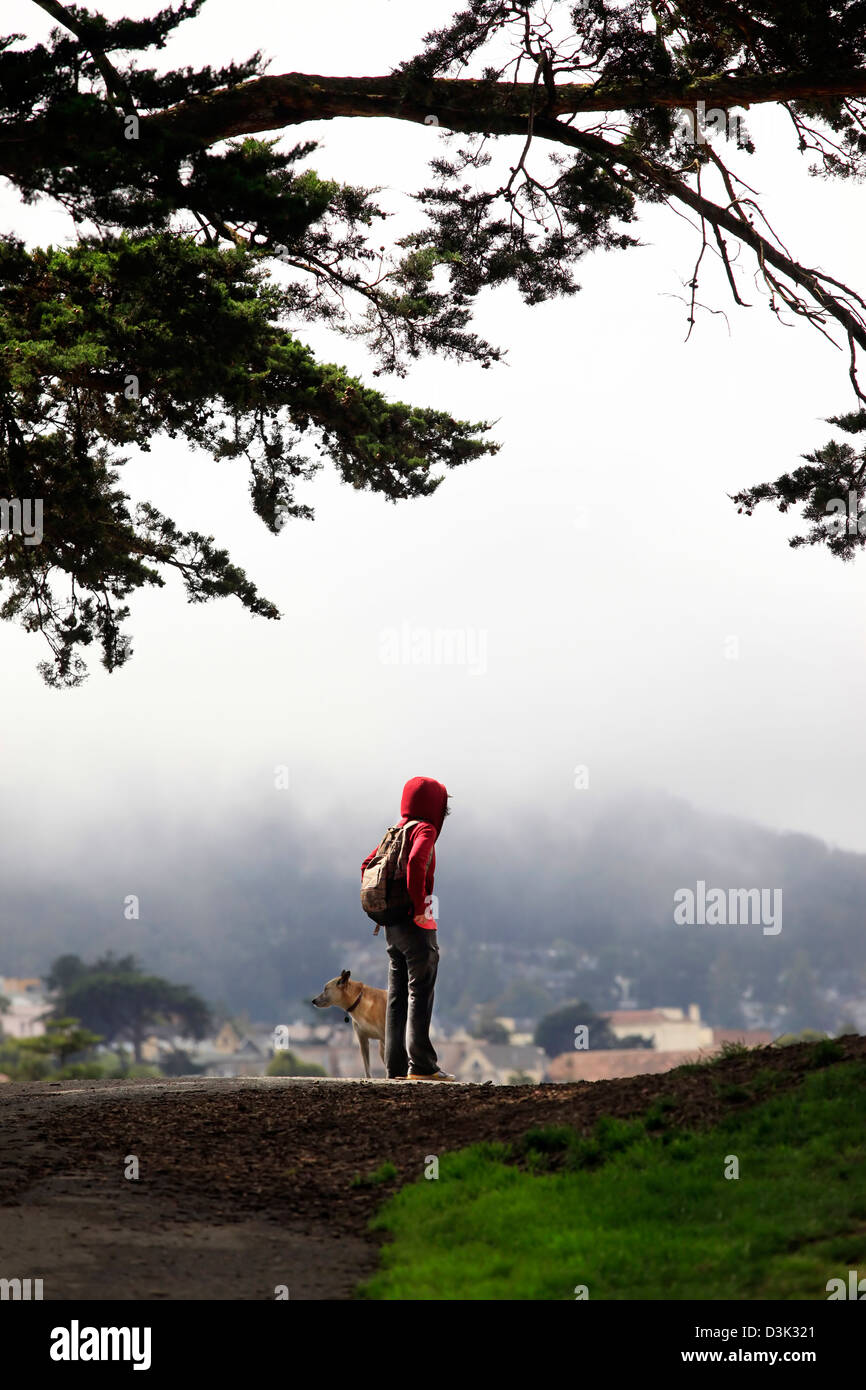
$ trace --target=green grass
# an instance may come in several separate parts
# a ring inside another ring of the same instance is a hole
[[[532,1130],[517,1147],[482,1145],[440,1157],[440,1178],[409,1184],[387,1201],[372,1224],[393,1237],[382,1249],[381,1270],[359,1291],[362,1297],[378,1299],[527,1300],[574,1299],[576,1285],[587,1285],[590,1299],[826,1299],[826,1281],[857,1268],[866,1275],[866,1064],[851,1062],[810,1071],[796,1088],[746,1108],[731,1094],[733,1109],[723,1123],[703,1132],[677,1132],[668,1116],[673,1103],[663,1096],[641,1121],[601,1120],[590,1138],[568,1129]],[[739,1180],[723,1176],[728,1154],[739,1158]]]
[[[394,1180],[397,1175],[397,1169],[393,1162],[385,1161],[374,1171],[366,1175],[356,1174],[352,1181],[352,1187],[373,1187],[386,1184]]]

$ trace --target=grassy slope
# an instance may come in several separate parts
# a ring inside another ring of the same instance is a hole
[[[570,1130],[536,1130],[515,1147],[480,1145],[441,1157],[439,1181],[421,1180],[403,1188],[382,1208],[372,1224],[393,1238],[383,1249],[381,1271],[361,1289],[361,1297],[380,1299],[574,1299],[576,1285],[586,1285],[590,1299],[826,1299],[826,1281],[857,1268],[866,1275],[866,1063],[852,1060],[809,1072],[797,1088],[773,1096],[779,1073],[757,1070],[748,1094],[730,1085],[719,1090],[731,1108],[724,1120],[704,1132],[674,1131],[663,1100],[637,1121],[601,1119],[589,1140]],[[728,1155],[739,1159],[739,1179],[724,1177]],[[818,1048],[815,1067],[833,1059]]]

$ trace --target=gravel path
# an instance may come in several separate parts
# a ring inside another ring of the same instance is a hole
[[[346,1299],[378,1263],[378,1243],[366,1224],[387,1191],[422,1176],[427,1158],[481,1140],[510,1140],[537,1124],[566,1124],[588,1132],[601,1114],[634,1115],[662,1094],[672,1099],[671,1121],[701,1128],[732,1104],[719,1096],[719,1083],[740,1086],[759,1068],[779,1068],[781,1085],[795,1084],[807,1061],[809,1047],[798,1046],[729,1059],[712,1068],[594,1083],[512,1087],[280,1078],[198,1079],[7,1084],[0,1086],[0,1278],[43,1278],[45,1299],[271,1299],[282,1285],[293,1299]],[[385,1161],[395,1164],[399,1177],[386,1187],[356,1185]],[[843,1040],[846,1056],[866,1057],[866,1037]],[[139,1177],[126,1177],[136,1159]]]

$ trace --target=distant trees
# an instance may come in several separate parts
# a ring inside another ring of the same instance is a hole
[[[477,1022],[471,1031],[473,1037],[491,1044],[508,1044],[511,1038],[507,1029],[488,1007],[481,1011]]]
[[[742,1026],[743,1020],[742,1004],[744,995],[744,984],[742,973],[735,965],[730,952],[724,949],[716,958],[710,967],[707,976],[708,1018],[711,1024],[721,1027],[734,1028]]]
[[[523,975],[518,975],[505,986],[492,1002],[493,1010],[496,1014],[521,1018],[537,1018],[547,1011],[555,1001],[543,984],[536,980]]]
[[[812,967],[809,955],[804,949],[798,949],[790,964],[782,973],[780,979],[780,997],[784,1012],[784,1021],[789,1032],[798,1032],[805,1030],[830,1030],[836,1021],[836,1010],[827,1001],[821,988],[819,977]]]
[[[652,1038],[637,1034],[631,1034],[621,1038],[617,1037],[613,1046],[620,1049],[652,1049],[654,1045]]]
[[[3,1037],[0,1041],[0,1070],[13,1080],[23,1082],[46,1079],[66,1079],[74,1077],[96,1077],[106,1074],[105,1062],[88,1055],[100,1040],[99,1036],[79,1026],[79,1020],[72,1017],[50,1019],[44,1034],[32,1037]]]
[[[574,1050],[576,1030],[580,1025],[588,1029],[588,1047],[592,1050],[652,1048],[652,1040],[637,1034],[621,1038],[615,1034],[605,1018],[597,1013],[590,1004],[581,999],[565,1004],[550,1012],[540,1019],[535,1030],[535,1043],[551,1057]]]
[[[281,1051],[276,1053],[269,1063],[266,1070],[267,1076],[328,1076],[326,1069],[318,1064],[303,1061],[290,1051]]]
[[[575,1029],[581,1025],[587,1027],[589,1047],[594,1050],[615,1048],[622,1046],[605,1019],[596,1013],[590,1004],[580,999],[563,1005],[542,1017],[536,1027],[534,1040],[551,1058],[575,1049]]]
[[[50,990],[63,992],[73,983],[90,970],[97,967],[88,967],[77,954],[63,954],[55,959],[46,977],[46,985]],[[126,957],[112,963],[118,968],[128,968],[133,961],[134,957]],[[110,955],[103,959],[107,961],[112,959]]]
[[[54,1013],[55,1020],[74,1015],[86,1027],[100,1034],[110,1045],[131,1044],[136,1063],[141,1063],[143,1039],[156,1024],[170,1024],[186,1037],[203,1038],[210,1028],[211,1016],[207,1004],[187,985],[171,983],[161,977],[144,974],[133,956],[118,958],[110,953],[87,966],[78,956],[64,955],[52,964],[48,980],[59,996]]]
[[[79,1026],[79,1019],[72,1017],[51,1019],[43,1035],[19,1039],[16,1046],[23,1052],[29,1052],[54,1062],[58,1068],[63,1068],[73,1057],[90,1051],[101,1039],[99,1035]]]
[[[187,1051],[175,1048],[160,1057],[160,1069],[163,1075],[172,1077],[204,1074],[205,1067],[195,1063]]]

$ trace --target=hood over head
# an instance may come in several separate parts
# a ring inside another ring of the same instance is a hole
[[[444,785],[433,779],[422,777],[415,777],[408,780],[403,789],[401,804],[401,816],[407,819],[425,821],[433,825],[438,835],[441,830],[445,815],[448,794]]]

